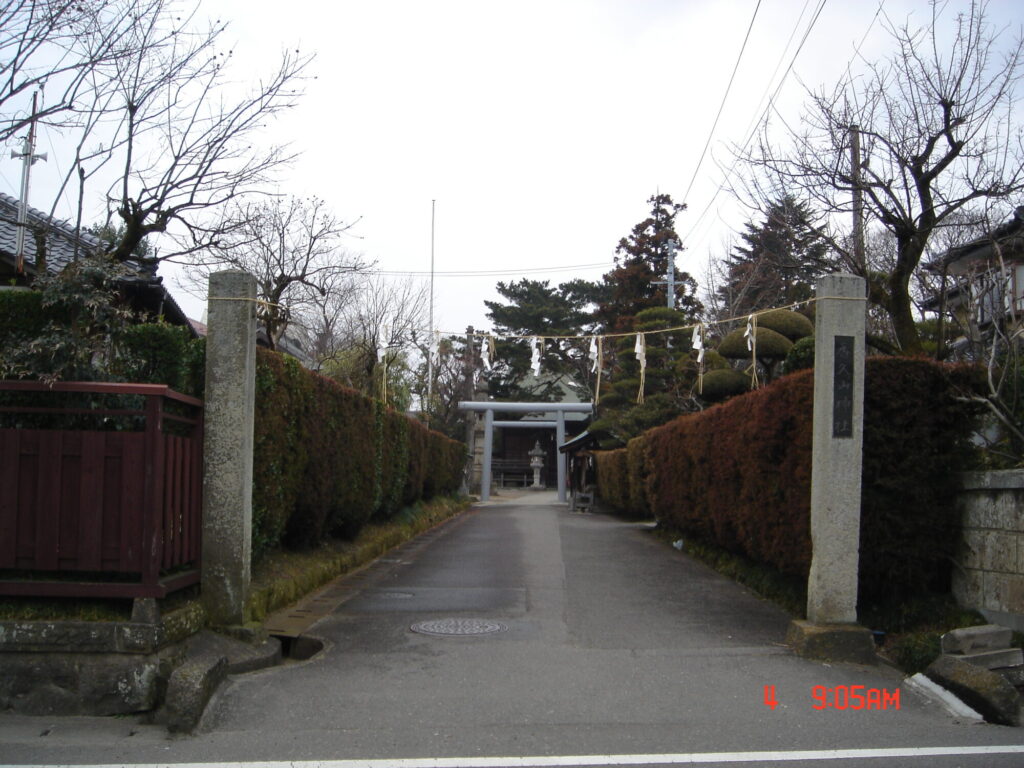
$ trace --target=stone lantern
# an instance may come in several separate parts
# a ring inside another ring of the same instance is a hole
[[[532,489],[544,489],[545,487],[541,480],[541,471],[544,465],[544,459],[546,455],[546,451],[540,447],[539,441],[537,441],[534,448],[527,453],[531,457],[530,466],[533,471],[533,480]]]

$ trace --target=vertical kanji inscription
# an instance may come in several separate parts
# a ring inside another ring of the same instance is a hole
[[[853,438],[853,399],[854,377],[854,336],[835,336],[834,341],[833,414],[833,428],[832,433],[834,438]]]

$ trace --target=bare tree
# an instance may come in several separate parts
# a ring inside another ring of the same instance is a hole
[[[82,2],[78,0],[4,0],[0,5],[0,140],[5,142],[34,121],[57,127],[79,126],[81,118],[76,108],[83,96],[96,87],[96,76],[124,53],[127,38],[138,21],[135,14],[150,12],[152,3],[147,0],[105,0],[97,2]]]
[[[366,279],[341,319],[340,339],[336,341],[338,352],[333,363],[323,369],[333,377],[354,388],[369,394],[380,394],[380,385],[386,368],[390,388],[411,391],[412,383],[405,380],[411,358],[416,354],[416,346],[426,322],[428,295],[426,287],[411,280],[389,281],[376,275]]]
[[[352,304],[357,301],[363,280],[363,271],[344,272],[340,271],[323,276],[316,287],[303,286],[304,299],[297,304],[291,323],[302,328],[301,345],[314,370],[320,371],[328,369],[345,359],[348,354],[344,338],[345,320]]]
[[[222,233],[238,221],[217,214],[224,204],[260,189],[291,156],[281,147],[254,140],[268,119],[295,105],[310,57],[293,50],[284,51],[269,76],[245,89],[229,77],[231,51],[224,46],[227,23],[216,21],[204,26],[198,16],[199,6],[184,6],[174,0],[99,0],[85,3],[54,0],[10,0],[0,13],[0,50],[6,57],[0,71],[6,90],[0,94],[0,136],[8,137],[34,119],[74,147],[74,158],[51,205],[51,214],[62,197],[77,194],[80,227],[83,202],[104,194],[108,202],[107,224],[120,233],[109,254],[121,261],[137,259],[136,248],[147,236],[177,227],[179,236],[151,259],[160,260],[194,253],[217,245]],[[26,107],[27,92],[37,87],[49,95],[33,110]]]
[[[1024,190],[1024,150],[1021,127],[1014,122],[1015,94],[1021,75],[1022,41],[1019,34],[1010,41],[985,20],[986,2],[974,2],[953,20],[951,33],[942,26],[945,2],[933,2],[931,23],[919,29],[887,23],[896,51],[885,61],[869,64],[864,77],[840,83],[834,90],[813,92],[800,130],[788,129],[788,149],[770,142],[767,125],[756,148],[741,154],[755,172],[743,193],[764,201],[786,192],[806,200],[827,218],[821,230],[845,268],[868,279],[869,300],[888,313],[899,348],[910,355],[922,351],[913,311],[910,281],[934,235],[956,214],[969,214],[985,204],[1010,198]],[[855,190],[861,192],[866,219],[893,234],[895,256],[887,272],[875,272],[852,245],[847,224],[853,211]],[[855,131],[862,143],[862,159],[858,168],[851,161],[851,140]]]
[[[211,272],[227,268],[243,270],[255,276],[260,307],[257,316],[267,334],[271,347],[276,348],[293,316],[309,316],[339,299],[334,293],[348,293],[344,283],[367,268],[360,256],[352,254],[340,246],[340,239],[354,226],[354,222],[343,222],[328,210],[325,202],[317,198],[274,198],[266,201],[232,205],[225,219],[226,225],[214,247],[194,256],[188,275],[194,285],[204,286]]]
[[[459,410],[458,403],[472,397],[472,393],[467,391],[466,336],[439,338],[434,358],[432,386],[428,387],[428,368],[425,357],[432,352],[430,343],[421,343],[418,348],[423,361],[417,370],[413,390],[430,427],[457,440],[465,440],[466,433],[467,412]],[[469,373],[469,380],[474,376]]]

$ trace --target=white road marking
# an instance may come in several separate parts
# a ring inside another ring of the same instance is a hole
[[[1024,744],[987,746],[842,749],[834,750],[770,751],[740,752],[613,755],[469,757],[347,760],[305,761],[274,761],[124,764],[91,765],[87,766],[44,764],[51,768],[251,768],[258,765],[267,768],[556,768],[574,766],[586,767],[693,764],[820,761],[875,758],[879,759],[985,755],[1024,754]],[[42,764],[0,765],[0,768],[36,768]]]

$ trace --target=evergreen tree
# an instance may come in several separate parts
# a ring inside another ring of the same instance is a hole
[[[650,215],[634,226],[629,235],[621,239],[615,250],[615,269],[603,276],[607,296],[598,304],[597,317],[607,331],[619,332],[631,330],[635,316],[644,309],[667,306],[665,286],[655,284],[665,279],[671,242],[680,242],[674,228],[675,216],[687,206],[673,202],[669,194],[656,194],[648,199],[651,209]],[[676,290],[676,308],[689,318],[696,318],[704,308],[696,296],[696,282],[687,272],[677,271],[675,276]]]
[[[634,334],[606,340],[615,352],[615,362],[603,383],[597,415],[589,430],[597,436],[603,448],[615,448],[649,429],[669,421],[682,413],[699,409],[700,404],[694,395],[697,371],[695,356],[691,348],[691,330],[664,331],[681,328],[691,322],[684,312],[662,306],[644,309],[636,316],[632,330],[644,334],[644,363],[642,372]]]
[[[548,282],[524,279],[514,283],[498,282],[497,289],[506,302],[485,301],[495,336],[527,337],[578,336],[595,332],[595,321],[591,307],[603,290],[600,285],[578,279],[552,287]],[[490,395],[500,400],[531,400],[556,401],[562,399],[562,384],[566,382],[578,392],[582,401],[591,398],[587,352],[582,342],[546,339],[541,362],[542,377],[531,376],[532,353],[529,337],[497,340],[495,364],[488,378]]]
[[[728,316],[738,316],[806,300],[812,296],[815,280],[831,268],[827,260],[827,245],[814,229],[809,208],[789,196],[784,196],[770,204],[761,223],[747,222],[741,236],[743,243],[735,247],[725,264],[723,285],[717,291],[721,311]]]

